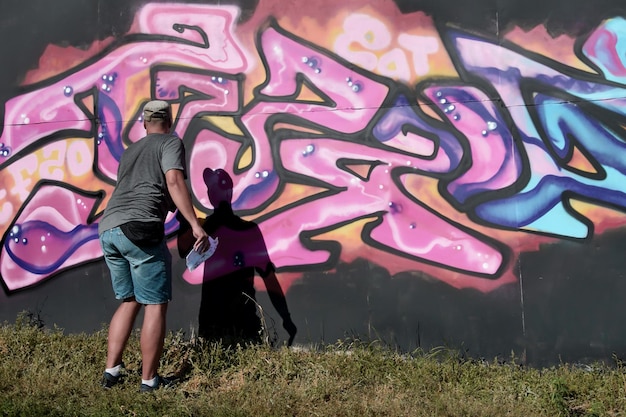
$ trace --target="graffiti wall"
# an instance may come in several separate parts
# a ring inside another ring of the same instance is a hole
[[[23,309],[70,332],[99,330],[116,308],[97,236],[98,221],[116,183],[117,168],[123,149],[144,136],[141,108],[150,99],[168,100],[175,110],[174,130],[186,146],[189,184],[199,218],[214,213],[202,175],[204,168],[223,169],[233,178],[232,210],[242,219],[258,226],[298,331],[296,344],[325,343],[352,337],[381,340],[407,351],[445,346],[459,348],[472,357],[516,356],[533,365],[608,359],[626,354],[626,331],[622,327],[625,259],[622,250],[626,229],[626,7],[616,0],[565,8],[557,1],[452,3],[396,1],[299,1],[183,2],[112,1],[84,2],[64,0],[65,8],[38,0],[32,7],[13,0],[0,17],[1,50],[0,223],[1,316],[11,322]],[[183,260],[174,255],[174,294],[168,327],[193,332],[200,302],[203,268],[187,271]],[[263,279],[255,278],[259,306],[281,339],[285,334]],[[173,254],[179,225],[173,212],[165,224]],[[214,277],[233,271],[229,259],[212,267]],[[236,251],[235,267],[245,265],[246,257]]]

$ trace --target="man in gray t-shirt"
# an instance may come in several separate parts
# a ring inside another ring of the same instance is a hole
[[[205,251],[209,245],[206,233],[198,221],[185,180],[185,152],[182,140],[169,133],[172,123],[170,104],[164,101],[156,100],[146,103],[143,113],[146,136],[128,147],[122,155],[118,169],[117,183],[99,224],[99,236],[105,260],[110,271],[114,294],[122,302],[114,314],[109,327],[107,360],[102,385],[107,389],[119,382],[122,365],[122,355],[138,313],[144,306],[144,318],[141,333],[142,373],[141,391],[149,391],[172,382],[158,375],[158,367],[163,347],[166,328],[166,313],[168,304],[171,299],[171,256],[164,237],[164,223],[168,212],[178,209],[180,213],[192,226],[195,241],[194,248],[201,252]]]
[[[175,207],[168,191],[165,173],[172,169],[180,170],[185,175],[185,152],[182,141],[174,135],[157,133],[152,133],[145,138],[129,146],[123,154],[118,171],[119,180],[99,225],[99,232],[133,221],[164,223],[168,211],[173,211]]]

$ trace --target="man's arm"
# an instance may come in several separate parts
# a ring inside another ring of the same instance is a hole
[[[193,247],[200,252],[204,252],[209,246],[208,237],[206,233],[203,229],[198,220],[192,203],[190,193],[184,180],[183,171],[176,169],[170,169],[165,173],[168,190],[172,200],[178,209],[180,213],[190,225],[192,229],[193,235],[196,239]]]

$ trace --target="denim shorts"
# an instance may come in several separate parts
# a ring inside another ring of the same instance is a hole
[[[117,299],[125,300],[134,297],[139,304],[163,304],[169,302],[172,297],[172,287],[171,254],[164,239],[160,244],[150,247],[140,247],[131,242],[124,234],[118,226],[103,232],[99,237],[105,260],[110,272],[114,292]]]

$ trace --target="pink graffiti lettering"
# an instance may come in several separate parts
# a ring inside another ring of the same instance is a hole
[[[436,38],[393,33],[377,18],[360,13],[349,16],[334,45],[337,55],[282,29],[274,19],[261,27],[256,43],[266,79],[256,86],[245,83],[257,64],[235,35],[239,9],[231,6],[148,4],[139,11],[131,30],[96,55],[54,77],[24,88],[24,93],[7,101],[0,147],[0,202],[3,233],[0,273],[9,291],[34,285],[59,272],[102,257],[97,238],[97,217],[107,192],[91,178],[95,176],[109,187],[115,183],[118,161],[126,146],[144,135],[141,106],[152,97],[168,100],[176,110],[175,130],[187,147],[191,188],[197,208],[207,214],[212,209],[201,174],[205,167],[226,169],[233,178],[233,207],[239,215],[255,217],[266,241],[269,255],[281,272],[333,268],[342,258],[343,243],[365,246],[411,262],[414,269],[436,267],[479,278],[498,279],[510,265],[508,248],[489,235],[452,220],[461,212],[479,226],[584,240],[593,233],[593,224],[570,203],[577,199],[621,209],[626,208],[626,165],[623,127],[626,123],[623,45],[624,19],[608,19],[584,42],[583,53],[603,74],[580,71],[501,41],[445,29],[452,60],[460,72],[460,80],[432,78],[412,89],[387,77],[405,80],[431,70],[426,55],[437,52]],[[432,190],[415,189],[413,180],[424,177],[436,181],[443,211],[432,208]],[[360,234],[332,240],[321,235],[357,223],[362,225]],[[310,195],[284,196],[289,186],[314,189]],[[167,218],[166,231],[172,237],[178,226],[173,213]],[[186,273],[185,280],[197,284],[197,277]],[[412,68],[405,53],[412,53]]]

